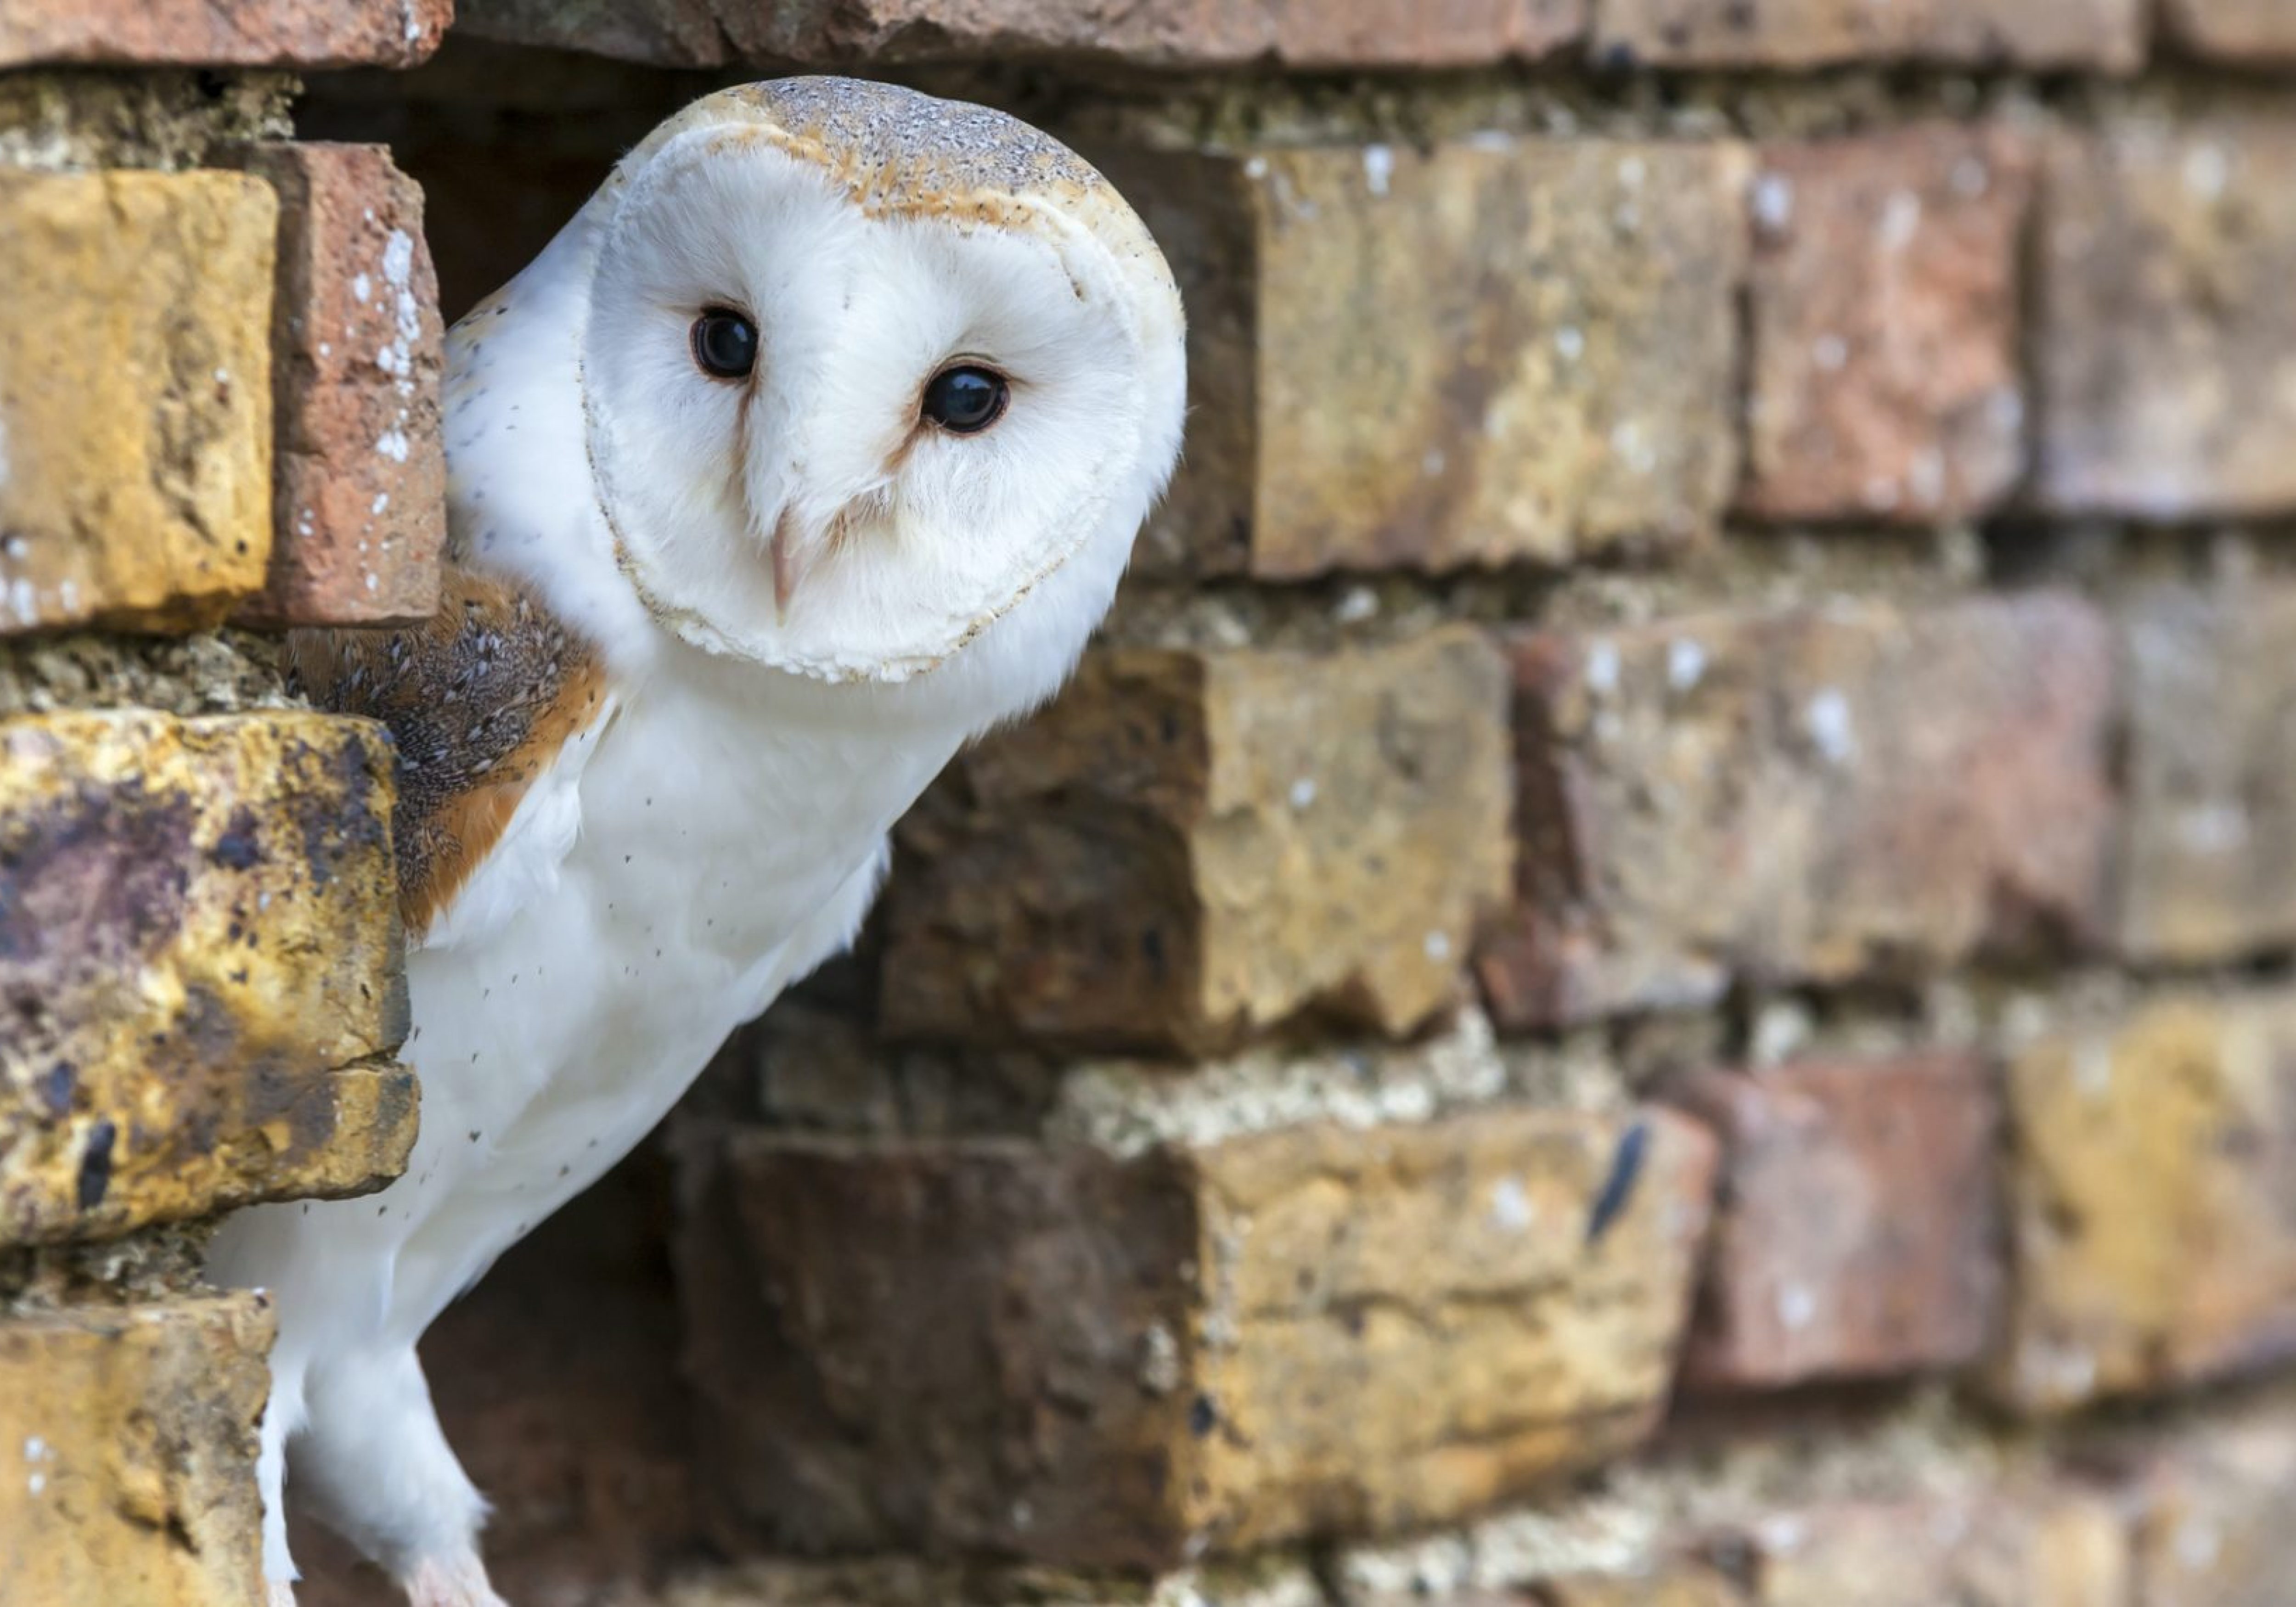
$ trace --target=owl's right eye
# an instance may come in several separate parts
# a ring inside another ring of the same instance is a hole
[[[755,326],[745,316],[724,307],[707,308],[693,324],[690,338],[693,357],[705,373],[716,378],[731,380],[747,377],[755,366],[758,336]]]

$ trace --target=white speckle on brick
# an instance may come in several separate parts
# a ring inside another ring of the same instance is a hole
[[[351,290],[355,299],[363,305],[370,301],[373,292],[373,282],[365,273],[355,275],[351,283]]]
[[[29,579],[19,578],[11,583],[8,589],[9,610],[20,623],[28,625],[37,623],[39,617],[37,593]]]
[[[20,534],[11,534],[0,542],[0,555],[12,562],[20,562],[29,556],[29,546],[26,538]]]
[[[2223,801],[2185,808],[2177,816],[2175,831],[2180,845],[2200,854],[2232,853],[2246,847],[2251,838],[2251,822],[2246,808],[2237,801]]]
[[[62,609],[67,617],[76,617],[79,611],[79,594],[77,582],[70,578],[59,581],[57,588],[58,597]]]
[[[1908,466],[1906,475],[1907,487],[1916,504],[1925,508],[1935,508],[1943,501],[1947,478],[1947,464],[1941,451],[1932,446],[1918,451]]]
[[[379,592],[379,577],[370,570],[364,578],[365,588],[371,594]]]
[[[1657,466],[1657,453],[1641,420],[1629,419],[1621,422],[1613,428],[1610,439],[1611,448],[1629,471],[1637,475],[1649,475]]]
[[[1266,177],[1269,170],[1268,163],[1264,157],[1255,155],[1245,161],[1243,171],[1248,178],[1257,181]]]
[[[1629,155],[1621,160],[1618,168],[1618,176],[1620,183],[1628,189],[1639,189],[1644,181],[1647,170],[1645,162],[1639,155]]]
[[[1614,644],[1604,638],[1597,638],[1587,646],[1583,674],[1588,689],[1598,695],[1606,694],[1616,690],[1619,685],[1620,668],[1620,655]]]
[[[1758,223],[1766,230],[1774,234],[1782,233],[1790,225],[1794,213],[1795,193],[1792,180],[1782,174],[1768,171],[1759,177],[1753,189],[1753,209]]]
[[[1447,934],[1439,930],[1426,933],[1423,945],[1423,950],[1427,959],[1439,963],[1447,960],[1452,953],[1452,943]]]
[[[1335,622],[1345,625],[1360,623],[1373,619],[1380,612],[1381,605],[1377,594],[1368,586],[1356,585],[1343,594],[1333,608],[1332,616]]]
[[[217,367],[213,372],[212,377],[215,382],[219,385],[228,385],[230,377],[227,370],[222,367]]]
[[[332,355],[332,344],[324,340],[318,344],[317,350],[320,357],[326,357]]]
[[[388,491],[377,494],[370,508],[371,514],[379,515],[385,512],[390,499]]]
[[[2202,1517],[2194,1514],[2178,1525],[2174,1543],[2178,1563],[2188,1571],[2201,1572],[2213,1566],[2219,1554],[2220,1541],[2214,1526]]]
[[[36,1471],[28,1477],[28,1491],[30,1496],[37,1496],[43,1493],[46,1481],[45,1475]]]
[[[397,463],[404,463],[407,461],[410,450],[409,440],[402,430],[392,428],[377,439],[376,450],[384,456]]]
[[[2090,1038],[2078,1045],[2073,1052],[2071,1068],[2075,1086],[2089,1098],[2102,1098],[2110,1092],[2112,1080],[2112,1054],[2108,1045]]]
[[[1386,145],[1374,143],[1365,147],[1362,158],[1366,184],[1374,196],[1386,196],[1389,193],[1394,168],[1393,152]]]
[[[1686,691],[1694,687],[1702,677],[1707,659],[1702,647],[1696,640],[1685,637],[1670,642],[1668,652],[1668,676],[1669,685],[1677,691]]]
[[[1520,1180],[1513,1176],[1499,1179],[1493,1186],[1490,1210],[1492,1222],[1505,1232],[1520,1233],[1530,1226],[1536,1215],[1530,1201]]]
[[[1820,692],[1812,698],[1805,712],[1805,724],[1809,735],[1823,757],[1837,765],[1848,763],[1855,758],[1857,749],[1849,701],[1841,690],[1829,688]]]
[[[1585,352],[1586,340],[1583,331],[1574,325],[1564,325],[1556,330],[1554,339],[1557,352],[1566,362],[1576,363]]]
[[[1796,1283],[1788,1285],[1780,1291],[1777,1299],[1777,1315],[1781,1324],[1790,1332],[1799,1332],[1807,1328],[1816,1317],[1816,1298],[1807,1286]]]
[[[1923,210],[1919,196],[1909,190],[1897,190],[1887,198],[1877,229],[1877,239],[1883,250],[1893,252],[1902,250],[1912,242],[1919,229]]]
[[[37,1462],[47,1454],[48,1448],[44,1439],[38,1435],[27,1436],[23,1445],[23,1455],[26,1461]]]
[[[1821,371],[1838,372],[1846,366],[1849,356],[1848,343],[1840,334],[1827,333],[1819,336],[1812,345],[1812,360]]]
[[[2182,168],[2182,178],[2186,190],[2200,200],[2214,201],[2224,193],[2229,179],[2230,161],[2225,148],[2211,143],[2202,143],[2187,151]]]
[[[1317,795],[1317,784],[1312,777],[1301,777],[1292,783],[1289,791],[1289,803],[1295,811],[1306,809],[1313,805]]]

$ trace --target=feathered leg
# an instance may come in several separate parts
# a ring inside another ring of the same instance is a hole
[[[305,1385],[308,1423],[292,1447],[294,1477],[315,1513],[398,1579],[414,1607],[506,1607],[489,1586],[477,1542],[487,1506],[447,1443],[411,1343],[331,1356],[315,1364]]]

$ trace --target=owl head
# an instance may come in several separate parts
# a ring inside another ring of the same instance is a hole
[[[1039,635],[1070,659],[1111,594],[1135,535],[1176,463],[1184,412],[1183,314],[1168,268],[1140,221],[1104,179],[1056,141],[1003,114],[881,84],[802,78],[728,89],[688,106],[636,148],[536,264],[459,324],[450,352],[449,449],[459,542],[545,545],[577,519],[611,555],[590,590],[624,589],[658,627],[693,648],[825,683],[906,683],[943,668],[984,635]],[[571,611],[619,609],[626,599],[588,597]],[[580,457],[538,443],[578,433]],[[571,385],[533,381],[570,369]]]

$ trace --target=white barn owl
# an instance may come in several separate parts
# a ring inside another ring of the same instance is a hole
[[[484,1504],[442,1435],[415,1353],[423,1330],[498,1254],[622,1155],[662,1116],[729,1032],[852,938],[884,870],[888,829],[963,742],[1046,700],[1074,665],[1177,459],[1183,413],[1183,315],[1169,271],[1141,223],[1103,179],[1057,143],[1004,115],[882,86],[815,78],[729,89],[696,102],[644,141],[529,268],[455,326],[449,347],[450,570],[444,611],[421,629],[299,637],[291,658],[315,702],[386,720],[399,745],[398,831],[422,1132],[405,1177],[364,1200],[253,1208],[226,1223],[209,1263],[218,1281],[269,1290],[280,1323],[259,1464],[273,1602],[293,1600],[282,1487],[397,1578],[417,1607],[496,1603],[478,1550]]]

